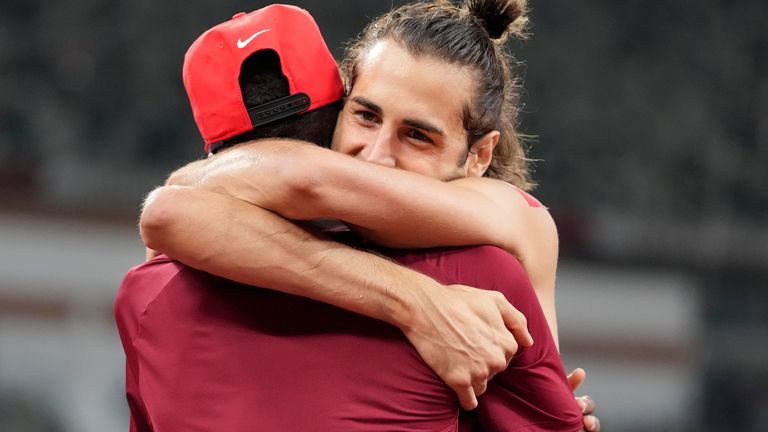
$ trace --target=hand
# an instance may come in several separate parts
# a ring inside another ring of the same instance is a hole
[[[461,405],[465,410],[477,407],[477,397],[485,392],[488,380],[497,373],[504,370],[520,345],[529,346],[533,344],[525,317],[511,305],[500,292],[481,290],[460,285],[451,285],[425,293],[419,301],[411,324],[403,331],[424,360],[445,383],[457,393]]]
[[[577,403],[580,407],[584,416],[583,421],[584,426],[583,431],[590,432],[600,432],[600,424],[599,419],[595,416],[593,414],[596,409],[596,405],[591,396],[586,396],[576,397]],[[577,368],[572,373],[568,375],[568,382],[569,386],[573,392],[583,383],[586,377],[585,371],[581,368]]]

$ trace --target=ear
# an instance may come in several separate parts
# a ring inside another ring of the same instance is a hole
[[[469,151],[467,159],[467,177],[482,177],[492,160],[495,147],[498,143],[500,136],[500,131],[494,130],[484,135],[473,144]]]

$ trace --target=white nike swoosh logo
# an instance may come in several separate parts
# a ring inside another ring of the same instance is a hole
[[[237,47],[241,49],[246,47],[252,40],[261,34],[266,32],[270,30],[271,29],[264,29],[266,30],[262,30],[255,33],[244,41],[240,39],[237,40]]]

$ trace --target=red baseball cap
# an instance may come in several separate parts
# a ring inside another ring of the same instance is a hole
[[[186,54],[183,69],[183,80],[191,105],[194,117],[205,143],[206,153],[210,150],[211,145],[251,130],[256,126],[296,113],[310,111],[337,101],[343,96],[343,89],[338,67],[323,38],[315,21],[307,11],[294,6],[276,4],[248,13],[237,13],[231,20],[213,27],[200,36],[190,47]],[[263,49],[272,49],[279,55],[282,71],[289,83],[290,97],[248,110],[244,103],[239,83],[242,62],[252,54]]]

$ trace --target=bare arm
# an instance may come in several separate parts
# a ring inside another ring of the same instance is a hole
[[[168,183],[198,187],[236,197],[294,220],[309,220],[324,217],[333,217],[360,227],[383,245],[397,247],[455,246],[473,244],[493,244],[514,252],[517,227],[501,214],[504,209],[486,193],[478,194],[472,187],[455,187],[471,184],[469,178],[449,184],[417,174],[358,161],[351,157],[299,141],[281,140],[261,140],[233,148],[200,164],[186,166],[172,175]],[[473,179],[480,182],[495,182],[488,179]],[[510,187],[508,195],[515,199],[514,192]]]
[[[307,220],[325,217],[340,219],[355,226],[364,235],[377,243],[393,247],[421,247],[490,244],[504,248],[518,257],[526,269],[538,295],[556,341],[557,333],[554,292],[558,250],[557,232],[551,217],[545,208],[530,206],[515,188],[501,181],[484,178],[464,178],[449,182],[443,182],[417,174],[362,162],[348,156],[296,141],[282,140],[263,140],[238,146],[201,164],[184,167],[171,177],[171,183],[185,184],[234,196],[292,219]]]
[[[317,236],[272,213],[231,197],[196,189],[180,187],[162,187],[149,195],[141,219],[141,233],[148,247],[167,254],[191,266],[238,282],[270,288],[307,297],[388,322],[400,328],[427,363],[458,395],[464,408],[474,408],[477,396],[484,391],[487,379],[494,373],[504,369],[517,348],[516,340],[523,345],[531,344],[524,317],[498,294],[458,285],[443,286],[425,276],[378,257]]]

